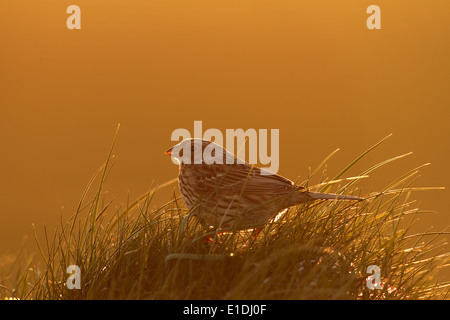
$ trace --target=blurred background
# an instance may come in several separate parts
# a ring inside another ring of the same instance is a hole
[[[203,120],[203,128],[280,129],[280,174],[301,181],[307,178],[308,167],[314,168],[337,147],[342,149],[329,161],[328,174],[332,177],[369,147],[392,132],[392,137],[349,172],[346,176],[352,176],[385,159],[411,151],[413,155],[374,172],[364,183],[363,195],[381,188],[410,169],[429,162],[415,186],[448,186],[450,175],[448,164],[450,128],[450,24],[448,17],[450,2],[445,0],[396,1],[326,0],[320,1],[276,0],[194,0],[153,0],[0,1],[0,111],[0,201],[0,254],[16,252],[27,235],[26,246],[36,251],[32,222],[41,233],[44,225],[51,235],[62,215],[65,220],[73,214],[83,191],[92,175],[105,160],[118,122],[121,126],[114,152],[117,160],[105,187],[118,206],[175,177],[178,169],[163,152],[171,146],[170,135],[174,129],[185,128],[193,132],[193,120]],[[439,212],[422,216],[418,229],[440,231],[450,224],[449,191],[450,190],[413,193],[421,209]],[[66,8],[74,3],[81,7],[81,30],[68,30]],[[381,9],[381,30],[367,30],[367,6],[377,4]],[[175,189],[175,185],[164,190],[167,200]]]

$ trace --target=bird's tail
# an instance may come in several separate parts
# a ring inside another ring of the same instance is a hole
[[[339,194],[324,193],[308,192],[308,196],[312,199],[315,200],[328,200],[326,199],[333,200],[349,200],[358,201],[363,200],[363,198],[351,196],[337,195]]]

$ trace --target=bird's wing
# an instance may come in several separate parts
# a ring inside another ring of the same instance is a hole
[[[242,192],[249,194],[271,193],[275,196],[285,195],[291,193],[296,190],[301,190],[303,187],[296,186],[292,181],[277,174],[268,174],[269,172],[246,163],[242,164],[223,165],[215,167],[211,166],[212,175],[204,176],[198,182],[198,186],[205,192],[212,192],[217,191],[221,192],[238,194]]]

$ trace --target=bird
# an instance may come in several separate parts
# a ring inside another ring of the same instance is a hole
[[[179,164],[178,184],[182,198],[187,207],[203,224],[215,229],[226,230],[236,230],[260,228],[269,222],[280,212],[290,207],[316,200],[346,200],[359,201],[364,199],[357,197],[326,193],[313,192],[304,187],[295,184],[289,179],[246,162],[214,142],[196,138],[187,138],[168,149],[165,153],[172,157],[173,162]]]

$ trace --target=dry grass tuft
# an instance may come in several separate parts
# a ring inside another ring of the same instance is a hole
[[[112,165],[112,146],[106,162],[95,174],[82,197],[77,211],[69,221],[62,223],[51,239],[45,231],[45,243],[38,243],[44,264],[39,267],[37,259],[27,260],[22,255],[0,267],[0,297],[24,299],[435,299],[446,298],[449,284],[436,281],[436,270],[448,264],[448,254],[443,253],[442,233],[411,234],[411,228],[423,212],[416,208],[412,199],[412,192],[427,189],[410,187],[420,168],[406,172],[383,189],[366,197],[363,202],[331,201],[320,201],[292,208],[277,220],[265,226],[257,237],[253,239],[251,231],[232,232],[220,235],[201,226],[189,213],[180,199],[175,196],[167,203],[155,207],[152,200],[156,190],[152,190],[133,203],[129,203],[117,210],[112,209],[111,202],[104,203],[104,184]],[[342,186],[335,193],[357,195],[360,179],[341,179],[351,166],[380,144],[376,144],[331,180],[322,177],[313,190],[329,191],[332,186]],[[369,290],[366,286],[367,268],[376,264],[381,270],[382,286],[381,290]],[[81,268],[81,290],[70,290],[66,287],[67,267],[75,264]],[[404,156],[400,156],[385,161],[363,172],[360,176],[368,175],[378,168]],[[98,187],[90,202],[86,198],[89,190],[97,179]],[[202,242],[203,237],[209,233],[215,238],[212,245]],[[311,175],[311,179],[323,169],[329,157]]]

